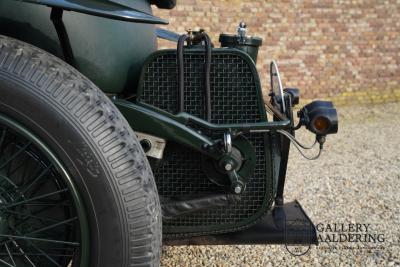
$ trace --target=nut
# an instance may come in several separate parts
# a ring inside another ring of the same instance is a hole
[[[236,194],[240,194],[242,191],[242,187],[238,185],[236,187],[235,185],[234,191]]]
[[[231,171],[233,167],[234,166],[230,163],[227,163],[225,166],[225,170],[227,171]]]

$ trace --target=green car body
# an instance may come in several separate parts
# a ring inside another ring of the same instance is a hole
[[[135,18],[136,13],[140,14],[151,14],[151,8],[147,0],[123,1],[112,1],[94,0],[88,1],[91,5],[89,10],[82,8],[74,12],[64,12],[63,20],[68,33],[71,45],[76,61],[76,68],[91,80],[107,94],[132,93],[137,85],[142,66],[147,56],[157,49],[156,37],[153,23],[166,23],[164,21],[148,15],[144,23],[131,23],[145,20],[141,17]],[[69,2],[84,3],[86,1],[12,1],[0,1],[0,33],[32,44],[60,58],[63,56],[57,33],[50,19],[51,9],[48,5],[61,7]],[[103,10],[94,13],[90,10],[97,10],[96,5]],[[118,13],[118,8],[128,10],[124,13]],[[125,17],[128,12],[133,18],[129,20]],[[110,6],[106,10],[105,3]],[[136,12],[132,15],[128,11]]]
[[[220,163],[229,158],[231,151],[227,152],[220,148],[221,136],[217,138],[216,134],[229,132],[233,136],[259,134],[263,160],[265,181],[263,192],[262,206],[251,215],[237,223],[229,223],[207,227],[186,226],[181,228],[167,225],[164,229],[167,233],[171,233],[171,244],[240,244],[263,243],[285,243],[287,236],[282,227],[276,227],[274,220],[282,222],[283,192],[290,141],[278,132],[281,130],[294,135],[294,124],[292,107],[299,102],[295,90],[289,90],[282,95],[282,103],[288,107],[283,112],[284,116],[279,119],[275,116],[271,121],[267,119],[259,77],[256,69],[253,46],[249,51],[253,54],[246,53],[247,49],[236,49],[236,47],[210,48],[216,57],[226,55],[240,61],[251,77],[247,82],[253,84],[254,101],[242,104],[256,106],[253,118],[236,122],[222,123],[215,123],[183,111],[173,113],[151,104],[142,99],[146,72],[150,63],[160,57],[169,58],[175,72],[177,60],[173,56],[177,55],[175,50],[157,51],[157,41],[156,24],[167,24],[165,20],[153,16],[149,0],[3,0],[0,3],[0,34],[15,38],[38,47],[67,62],[72,61],[74,67],[110,97],[132,127],[136,132],[149,134],[198,153],[200,159],[207,157]],[[224,235],[219,238],[194,239],[175,241],[174,237],[187,237],[234,232],[247,229],[261,221],[267,226],[263,228],[264,234],[259,235],[254,230],[235,236]],[[296,210],[296,214],[311,224],[311,236],[295,241],[304,244],[316,244],[315,229],[302,209],[297,203],[283,208],[288,211]],[[61,11],[63,25],[57,31],[53,10]],[[188,53],[194,58],[202,54],[205,50],[194,47]],[[243,144],[249,155],[242,155],[245,162],[246,156],[253,159],[255,153],[253,148]],[[322,109],[309,109],[309,114],[320,114]],[[232,70],[220,65],[221,73],[227,73]],[[238,91],[247,85],[239,81]],[[323,111],[329,110],[332,114],[333,106],[327,106]],[[240,80],[242,74],[239,69],[236,79]],[[235,107],[245,114],[247,109],[240,110],[240,104]],[[251,143],[247,139],[242,138],[241,143]],[[193,128],[192,123],[197,124],[201,130]],[[272,213],[273,202],[278,209]],[[238,177],[228,177],[233,181]],[[214,167],[218,170],[223,165]],[[262,221],[266,215],[271,216]],[[221,78],[225,83],[225,76]]]

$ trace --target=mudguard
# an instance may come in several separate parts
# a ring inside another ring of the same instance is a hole
[[[55,7],[86,14],[103,17],[119,20],[133,22],[147,23],[152,24],[168,24],[168,21],[162,19],[129,7],[123,5],[112,1],[96,0],[16,0],[18,1],[27,2],[35,4],[45,5],[51,7]]]
[[[64,9],[62,20],[65,26],[76,63],[75,67],[97,85],[100,89],[109,94],[125,94],[130,95],[135,92],[142,65],[146,58],[157,49],[156,35],[154,27],[154,23],[165,23],[166,21],[153,17],[149,0],[4,0],[0,0],[0,34],[15,38],[40,48],[66,61],[62,52],[56,30],[50,18],[52,8]]]

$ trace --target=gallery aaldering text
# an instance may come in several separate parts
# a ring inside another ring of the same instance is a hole
[[[348,242],[371,243],[382,243],[386,240],[383,233],[373,233],[371,224],[355,223],[330,223],[326,224],[322,223],[316,224],[316,229],[318,233],[318,242],[327,242],[331,243],[340,242]]]

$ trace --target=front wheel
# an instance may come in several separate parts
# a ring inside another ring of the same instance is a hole
[[[161,235],[161,216],[159,200],[151,170],[139,143],[125,120],[108,98],[88,80],[67,64],[37,48],[11,38],[0,36],[0,266],[64,266],[86,267],[91,266],[158,266],[160,257]]]

